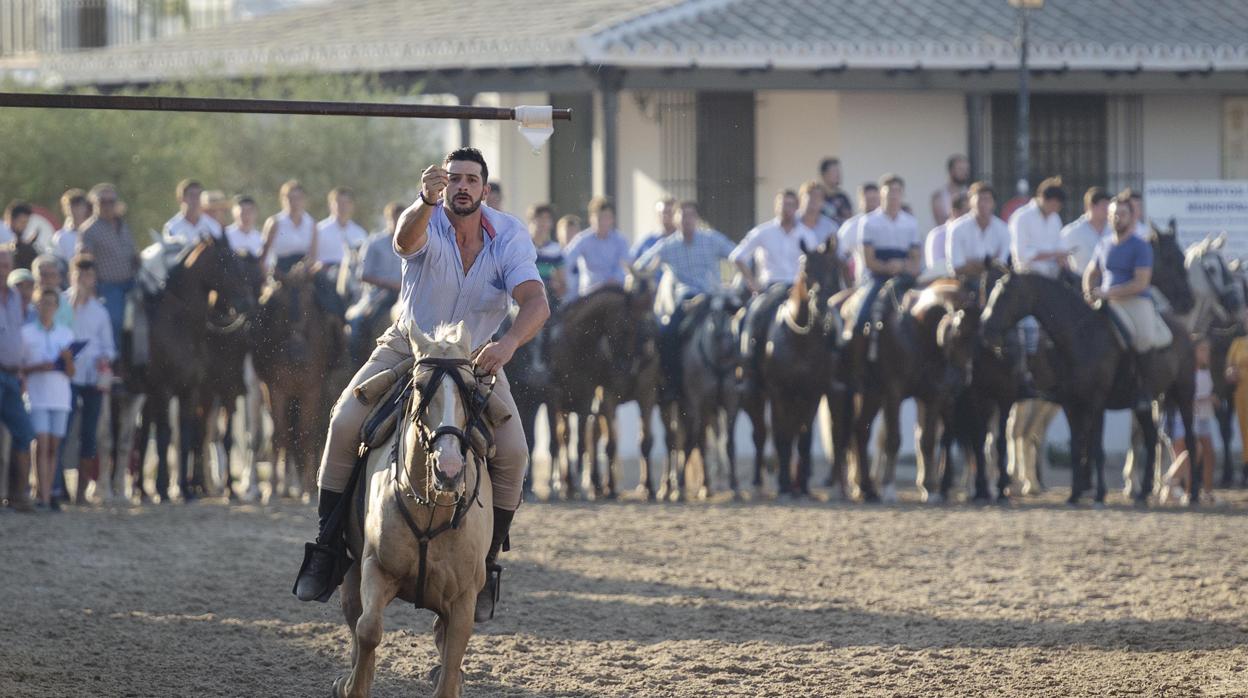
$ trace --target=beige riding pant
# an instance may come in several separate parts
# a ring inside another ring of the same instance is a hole
[[[322,489],[339,492],[346,488],[358,451],[361,427],[371,408],[354,396],[353,388],[371,377],[398,364],[412,355],[409,340],[393,325],[383,333],[370,357],[357,372],[338,400],[332,412],[329,433],[319,471],[318,484]],[[529,449],[505,373],[499,371],[493,394],[502,401],[511,417],[493,430],[497,453],[488,464],[492,485],[494,507],[515,511],[521,502],[523,478],[528,464]]]
[[[1133,350],[1141,353],[1169,346],[1174,337],[1156,308],[1151,298],[1138,296],[1129,298],[1110,300],[1110,309],[1128,330]]]

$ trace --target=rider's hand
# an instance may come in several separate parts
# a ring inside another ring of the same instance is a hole
[[[433,165],[424,170],[422,177],[422,182],[421,195],[423,199],[436,203],[449,183],[449,177],[447,171],[438,165]]]
[[[475,361],[477,367],[486,373],[495,374],[505,366],[511,359],[518,347],[513,339],[505,336],[498,341],[487,344],[479,353]]]

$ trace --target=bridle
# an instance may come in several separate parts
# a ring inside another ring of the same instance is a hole
[[[483,468],[492,448],[493,437],[485,418],[485,409],[496,380],[492,375],[477,377],[476,384],[470,384],[463,374],[473,372],[471,359],[425,357],[416,361],[411,381],[404,392],[403,422],[397,428],[391,455],[391,487],[396,508],[418,542],[419,550],[416,606],[421,607],[427,576],[427,552],[430,541],[449,530],[457,530],[473,502],[483,507],[479,498]],[[434,472],[433,446],[439,438],[452,435],[459,443],[461,456],[467,461],[469,452],[474,456],[475,480],[471,495],[457,490],[448,501],[443,501],[433,488]],[[444,379],[449,378],[455,383],[467,416],[465,427],[443,424],[432,430],[421,419]],[[406,441],[401,430],[409,422],[414,423],[417,440],[425,454],[425,471],[423,492],[417,491],[403,465],[402,444]],[[408,499],[428,514],[429,524],[421,526],[408,506]],[[432,523],[438,508],[454,508],[451,517],[437,526]],[[431,370],[428,379],[421,384],[422,368]],[[416,401],[412,399],[414,392],[420,396]],[[477,386],[485,387],[487,391],[483,393]]]

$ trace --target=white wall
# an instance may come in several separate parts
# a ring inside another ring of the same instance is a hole
[[[617,166],[617,226],[631,240],[637,240],[657,227],[654,209],[655,202],[667,194],[660,183],[661,137],[659,124],[642,113],[630,91],[621,91],[619,96]]]
[[[1191,94],[1180,95],[1157,94],[1143,96],[1143,154],[1145,179],[1216,179],[1222,176],[1221,158],[1222,100],[1221,95]]]
[[[831,91],[761,91],[756,94],[756,216],[760,222],[773,216],[775,194],[783,189],[798,189],[804,181],[817,178],[819,162],[826,156],[836,156],[841,152],[838,128],[839,93]],[[746,231],[724,231],[742,233]]]
[[[514,121],[478,121],[471,121],[470,134],[471,144],[481,150],[491,168],[490,180],[503,186],[503,210],[522,218],[530,204],[549,202],[549,152],[544,149],[536,154],[520,133]],[[475,105],[508,107],[549,103],[549,96],[545,93],[480,93],[474,101]]]
[[[935,225],[931,216],[930,195],[946,181],[945,163],[950,154],[967,152],[967,118],[964,94],[957,92],[840,92],[837,123],[845,191],[855,190],[861,182],[878,180],[883,173],[896,173],[906,181],[907,200],[919,222],[921,235]]]

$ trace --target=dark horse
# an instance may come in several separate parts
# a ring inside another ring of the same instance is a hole
[[[552,397],[553,384],[549,352],[550,330],[548,325],[531,341],[519,347],[507,365],[507,378],[510,384],[520,420],[531,451],[536,449],[536,426],[538,410],[543,404],[547,405],[548,451],[552,473],[557,471],[559,422]],[[533,495],[532,469],[531,465],[524,482],[525,497]],[[500,337],[509,329],[517,311],[515,307],[497,333]]]
[[[843,423],[847,416],[837,408],[844,402],[834,397],[839,394],[833,382],[837,343],[836,337],[823,337],[835,322],[824,317],[837,293],[842,290],[843,267],[836,252],[834,237],[812,250],[803,247],[798,280],[805,287],[797,292],[801,298],[788,312],[782,309],[794,297],[792,284],[776,284],[750,301],[741,324],[740,346],[743,378],[741,385],[742,408],[751,422],[755,451],[754,488],[761,489],[768,431],[765,415],[769,398],[773,399],[772,430],[780,429],[784,434],[776,443],[778,453],[780,440],[786,442],[786,451],[791,457],[792,439],[799,438],[798,449],[802,481],[809,477],[813,414],[806,420],[806,403],[813,399],[816,411],[821,398],[828,396],[834,422]],[[791,410],[787,404],[781,406],[783,425],[777,426],[776,401],[784,389],[783,385],[801,392],[803,406]],[[794,324],[793,312],[799,314],[813,312],[818,319],[808,326],[805,318]],[[817,352],[813,354],[794,353],[790,343],[800,343]],[[791,490],[792,480],[787,473],[780,476],[781,491]],[[826,342],[812,343],[807,336],[812,329]],[[783,457],[778,462],[782,471],[792,466]],[[809,485],[801,483],[797,491],[805,491]],[[839,466],[834,462],[834,480]]]
[[[265,387],[266,400],[274,425],[275,453],[273,492],[283,496],[294,496],[302,492],[305,498],[311,498],[316,492],[315,481],[319,457],[328,425],[328,407],[340,389],[334,368],[345,365],[343,323],[318,302],[312,273],[301,262],[265,289],[251,327],[255,368]]]
[[[167,500],[169,480],[167,454],[171,439],[169,408],[172,397],[178,400],[179,433],[178,484],[184,500],[205,494],[205,407],[210,361],[208,328],[214,302],[219,301],[236,313],[248,313],[253,302],[246,285],[241,262],[225,241],[211,238],[189,246],[181,252],[169,273],[163,290],[147,299],[150,361],[143,370],[142,383],[146,397],[143,409],[143,425],[139,434],[140,463],[144,461],[149,425],[155,425],[158,465],[156,489],[162,500]],[[137,480],[141,490],[143,481],[141,475]]]
[[[209,366],[204,398],[211,433],[220,435],[222,460],[220,476],[224,492],[231,500],[237,499],[231,467],[234,439],[233,419],[239,397],[247,394],[248,386],[245,371],[246,356],[252,351],[251,335],[248,329],[249,315],[235,312],[219,297],[213,307],[210,318],[207,337]],[[262,261],[259,257],[247,254],[239,256],[244,281],[252,305],[257,304],[266,278]],[[255,459],[258,444],[253,440],[262,436],[258,433],[247,435],[250,441],[249,458]],[[214,429],[212,420],[223,419],[222,425]],[[253,429],[259,425],[248,425]]]
[[[659,373],[657,346],[657,324],[653,315],[654,277],[643,271],[631,270],[625,287],[603,287],[564,306],[551,329],[549,353],[553,382],[552,399],[556,414],[576,413],[580,418],[581,437],[575,467],[570,456],[567,429],[560,428],[559,436],[565,496],[574,497],[579,490],[580,475],[587,460],[595,496],[610,498],[617,496],[615,410],[620,403],[637,400],[641,413],[641,438],[640,449],[641,489],[648,498],[656,496],[648,460],[654,440],[650,418],[656,404]],[[607,476],[605,486],[597,465],[597,433],[600,429],[606,437]]]
[[[1135,410],[1137,384],[1131,352],[1120,346],[1107,308],[1094,309],[1086,304],[1080,294],[1059,281],[1034,274],[1008,274],[998,282],[980,319],[983,336],[993,347],[1001,347],[1005,333],[1024,317],[1035,316],[1056,347],[1055,381],[1052,392],[1065,413],[1071,430],[1071,456],[1074,469],[1069,504],[1077,503],[1089,480],[1089,469],[1094,464],[1096,477],[1095,502],[1103,504],[1106,492],[1103,463],[1097,456],[1096,444],[1101,443],[1105,409],[1132,409],[1144,435],[1146,462],[1143,486],[1135,495],[1136,503],[1145,506],[1152,490],[1158,433],[1151,408]],[[1147,363],[1143,384],[1154,399],[1163,399],[1178,408],[1186,433],[1192,433],[1192,404],[1194,393],[1194,349],[1184,329],[1170,317],[1165,318],[1174,338],[1172,346],[1153,352]],[[1192,468],[1192,492],[1199,492],[1199,468]]]

